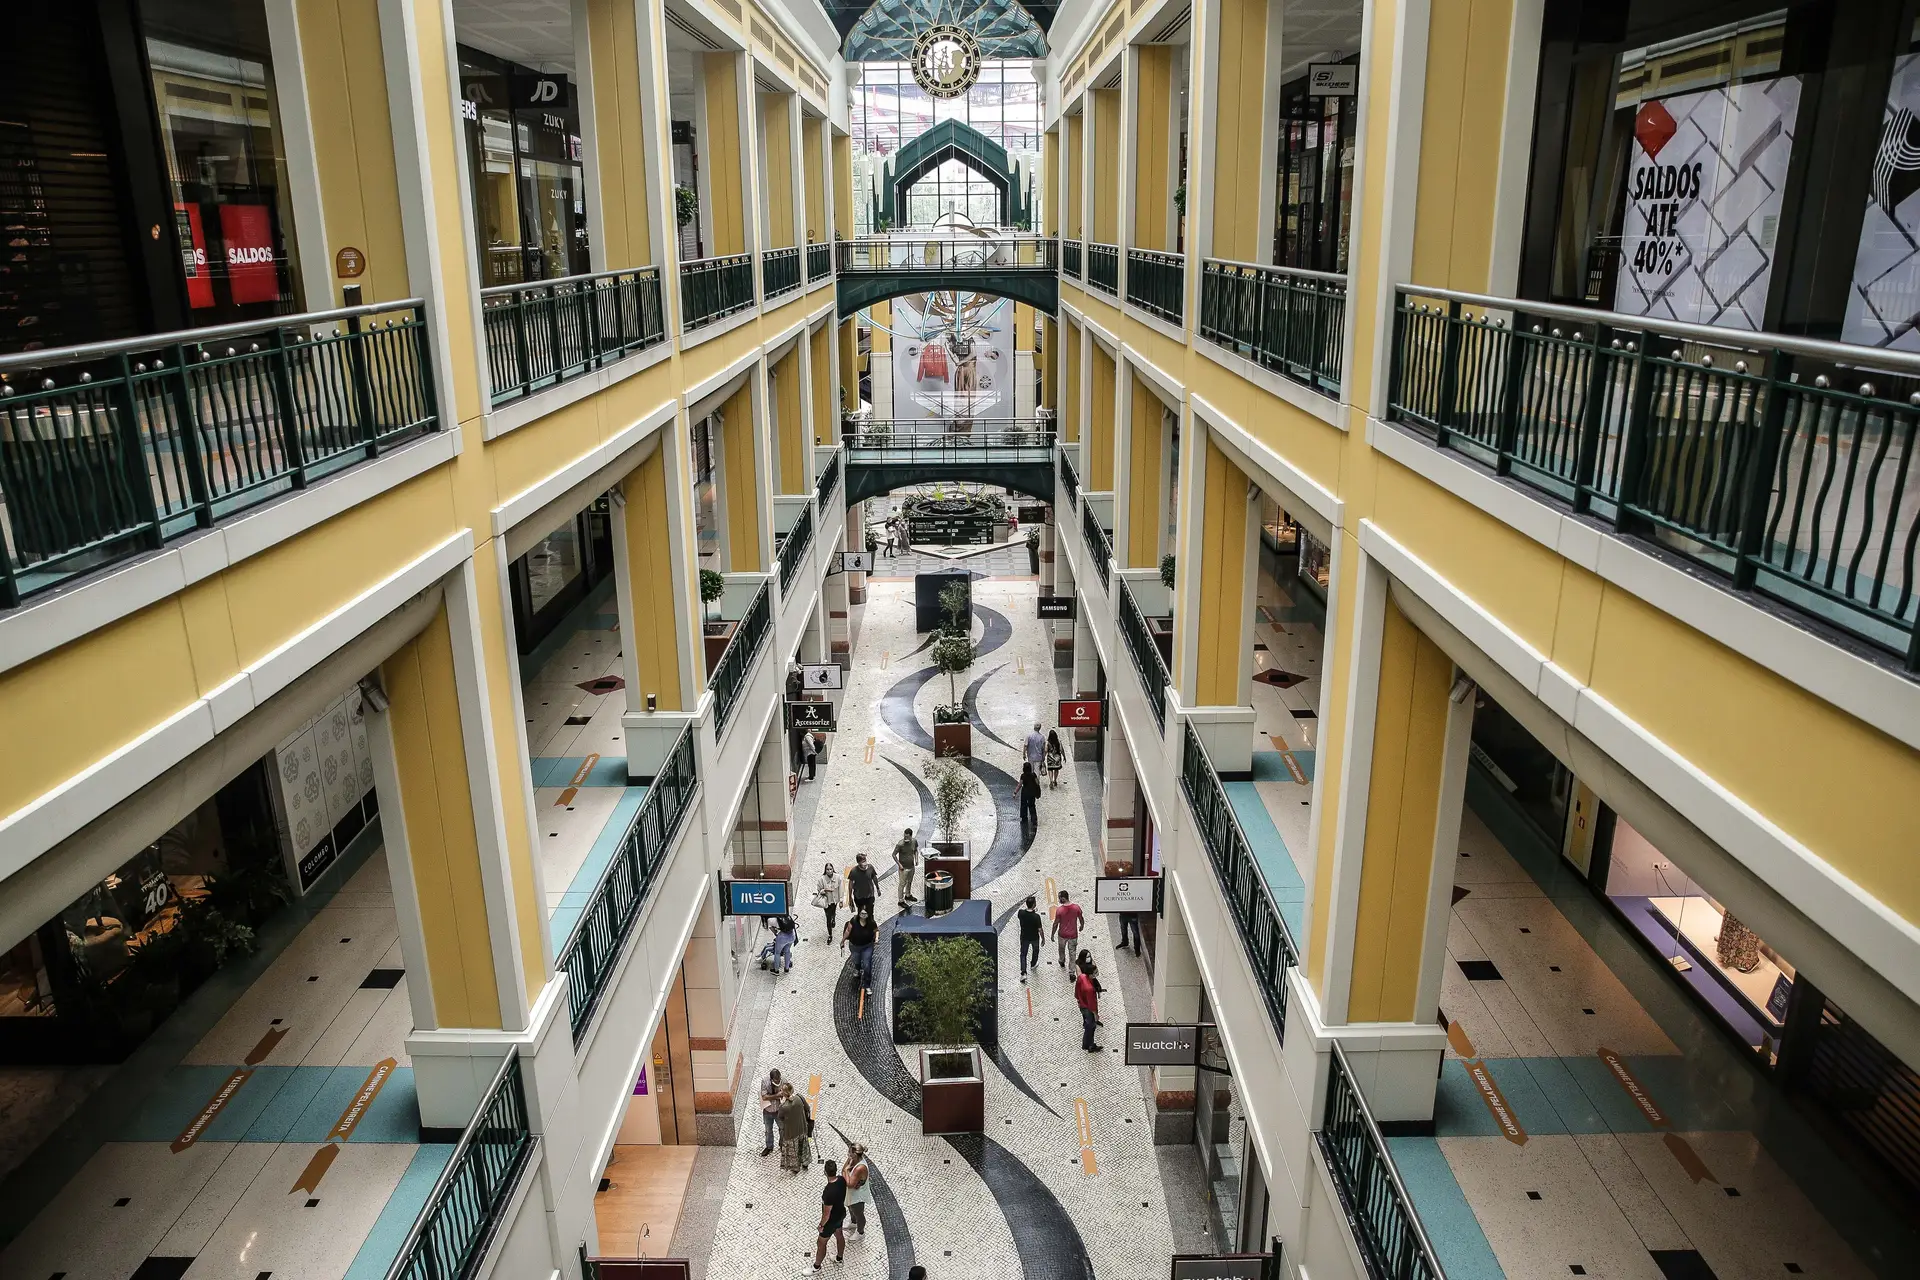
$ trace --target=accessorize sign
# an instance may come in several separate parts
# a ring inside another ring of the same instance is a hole
[[[1749,330],[1762,329],[1801,87],[1800,78],[1788,76],[1720,87],[1642,102],[1634,118],[1613,309],[1630,314]]]

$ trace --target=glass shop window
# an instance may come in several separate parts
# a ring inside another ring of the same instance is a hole
[[[464,46],[460,46],[461,101],[483,288],[585,273],[591,270],[582,153],[574,86],[565,75],[541,73]]]
[[[1482,692],[1475,714],[1471,742],[1472,757],[1510,797],[1514,806],[1531,821],[1556,849],[1561,845],[1573,792],[1574,776],[1512,716]]]

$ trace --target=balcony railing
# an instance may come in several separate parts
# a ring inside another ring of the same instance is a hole
[[[1079,491],[1079,480],[1076,472],[1066,453],[1062,451],[1058,456],[1060,482],[1066,493],[1069,505],[1077,504]]]
[[[868,419],[847,418],[844,431],[853,464],[951,462],[1047,463],[1052,457],[1055,438],[1051,419],[960,419],[945,421]]]
[[[1184,255],[1131,248],[1127,252],[1128,265],[1126,291],[1127,302],[1175,324],[1184,324]]]
[[[1389,417],[1614,529],[1698,567],[1736,593],[1754,593],[1884,650],[1911,672],[1920,672],[1920,583],[1915,570],[1920,538],[1920,355],[1460,293],[1401,287],[1396,305]]]
[[[824,520],[828,501],[838,484],[842,467],[842,451],[836,448],[825,467],[818,476],[816,486],[816,504]]]
[[[764,581],[713,671],[710,683],[714,693],[716,737],[721,734],[745,690],[753,663],[771,632],[771,603],[768,584]]]
[[[689,261],[681,263],[681,307],[684,330],[690,330],[752,307],[755,303],[752,259],[750,255],[740,254]]]
[[[1087,242],[1085,246],[1086,260],[1086,283],[1111,295],[1118,295],[1119,263],[1119,249],[1115,245]]]
[[[1090,557],[1094,563],[1103,591],[1109,588],[1111,551],[1109,538],[1102,527],[1092,502],[1081,503],[1083,532]]]
[[[486,1252],[534,1148],[517,1048],[509,1051],[385,1276],[389,1280],[455,1280],[467,1276]]]
[[[803,508],[781,543],[778,554],[780,587],[783,598],[790,591],[796,574],[803,563],[814,534],[814,516],[811,504]]]
[[[1003,269],[1052,273],[1057,271],[1056,241],[1049,237],[1010,233],[925,239],[886,235],[837,242],[839,269],[841,273],[920,270],[944,272]]]
[[[685,815],[689,810],[698,779],[694,734],[690,727],[679,735],[616,847],[613,858],[598,881],[572,933],[560,951],[556,968],[569,974],[570,1024],[576,1046],[583,1038]]]
[[[809,243],[806,247],[805,265],[806,269],[806,277],[809,283],[827,278],[833,274],[833,246],[829,243]]]
[[[422,299],[407,300],[0,357],[0,608],[79,576],[144,553],[439,427]]]
[[[799,289],[801,285],[801,250],[797,247],[769,249],[761,253],[763,298],[770,299]]]
[[[494,407],[578,377],[664,340],[665,322],[658,268],[648,267],[491,288],[481,291],[483,321]]]
[[[1199,334],[1266,368],[1325,393],[1338,395],[1341,384],[1347,278],[1334,274],[1206,258],[1202,267]]]
[[[1196,828],[1215,871],[1278,1039],[1284,1044],[1288,1003],[1286,971],[1299,963],[1297,949],[1212,762],[1191,721],[1184,726],[1181,784],[1196,821]]]
[[[1076,238],[1061,241],[1062,265],[1062,274],[1075,279],[1080,279],[1083,273],[1082,263],[1083,253],[1082,242]]]
[[[1162,654],[1124,578],[1121,583],[1120,628],[1158,724],[1164,731],[1166,708],[1166,692],[1169,676]]]
[[[1366,1266],[1372,1280],[1444,1280],[1445,1275],[1396,1170],[1381,1133],[1352,1074],[1341,1047],[1335,1041],[1332,1050],[1324,1118],[1317,1140]]]

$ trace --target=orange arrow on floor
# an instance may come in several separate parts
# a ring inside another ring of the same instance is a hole
[[[288,1194],[304,1191],[310,1195],[317,1191],[320,1183],[339,1153],[340,1145],[348,1140],[397,1066],[396,1059],[388,1057],[375,1064],[362,1085],[327,1135],[329,1141],[312,1156]]]
[[[582,763],[556,802],[557,807],[572,804],[579,789],[601,758],[598,753],[592,753],[585,757]]]

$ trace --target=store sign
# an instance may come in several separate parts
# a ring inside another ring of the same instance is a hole
[[[722,879],[721,884],[725,914],[736,916],[775,916],[787,914],[789,910],[789,884],[785,881],[735,881]]]
[[[1762,326],[1801,89],[1799,77],[1778,77],[1649,100],[1641,104],[1634,117],[1613,309],[1661,319],[1756,330]]]
[[[803,686],[808,689],[821,690],[840,690],[843,686],[843,668],[837,663],[805,663],[801,665]]]
[[[1326,97],[1346,97],[1357,96],[1358,65],[1351,63],[1310,63],[1307,70],[1309,96]]]
[[[1170,1280],[1265,1280],[1273,1257],[1269,1254],[1235,1254],[1213,1256],[1177,1255],[1172,1258]]]
[[[1154,912],[1158,908],[1160,876],[1105,876],[1096,878],[1095,887],[1095,913],[1124,914]]]
[[[1126,1029],[1124,1060],[1128,1066],[1194,1067],[1198,1059],[1199,1026],[1192,1024],[1128,1023]]]
[[[564,110],[571,105],[571,85],[564,77],[546,76],[513,76],[510,81],[512,96],[512,106],[516,109]]]
[[[1059,620],[1071,619],[1075,617],[1075,596],[1039,596],[1037,603],[1037,617],[1042,620],[1054,619]]]
[[[362,276],[366,269],[366,256],[360,249],[350,246],[344,246],[336,252],[335,263],[337,277],[343,279],[353,279]]]
[[[790,728],[826,732],[832,732],[836,729],[834,705],[828,701],[786,701],[787,721]]]
[[[1049,509],[1046,505],[1034,504],[1017,507],[1017,518],[1019,523],[1023,525],[1036,525],[1045,524],[1048,519]]]
[[[256,204],[223,204],[218,206],[227,267],[230,294],[234,303],[243,304],[278,301],[281,293],[270,211],[267,206]]]
[[[842,551],[839,556],[838,569],[844,572],[870,572],[872,568],[872,554],[864,551]]]
[[[1103,703],[1098,699],[1060,700],[1058,708],[1058,722],[1061,728],[1086,728],[1097,727],[1102,723]]]

